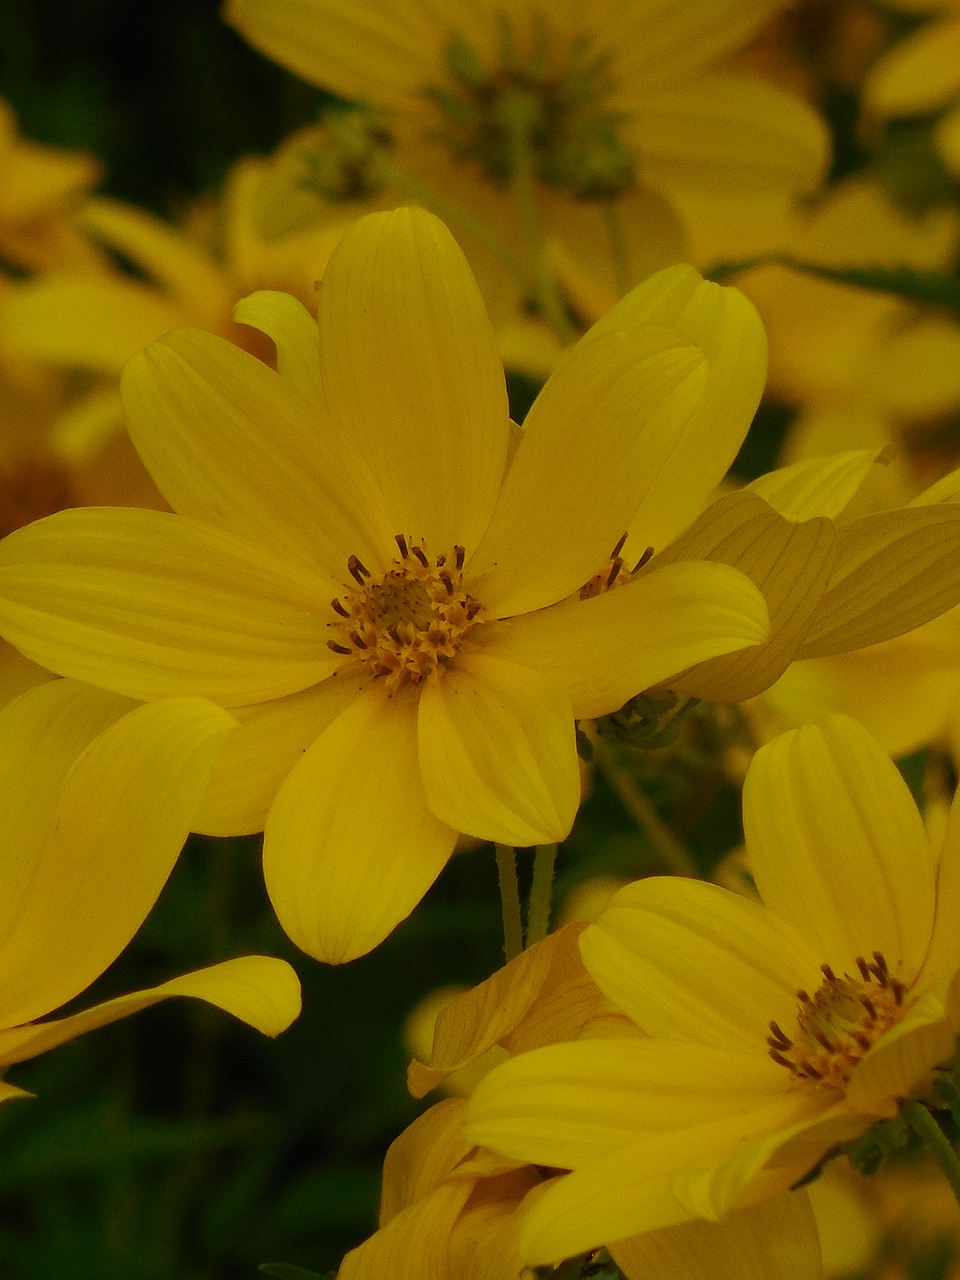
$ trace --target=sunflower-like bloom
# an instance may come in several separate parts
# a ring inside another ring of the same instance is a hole
[[[222,743],[236,724],[225,710],[196,698],[170,698],[142,706],[71,680],[54,680],[15,699],[0,714],[0,858],[5,888],[0,915],[0,1070],[171,996],[193,996],[214,1004],[271,1036],[280,1033],[299,1013],[299,983],[287,962],[260,955],[230,960],[53,1021],[35,1022],[81,992],[113,962],[142,924],[174,866]],[[17,1086],[0,1080],[0,1101],[23,1094]]]
[[[690,563],[669,566],[611,590],[619,564],[579,598],[639,511],[660,544],[688,521],[733,458],[760,393],[764,366],[762,330],[749,303],[680,267],[636,292],[613,326],[586,336],[540,393],[508,470],[511,433],[502,367],[478,291],[456,243],[439,221],[418,210],[362,218],[340,243],[324,278],[318,326],[286,295],[253,295],[237,315],[265,327],[277,342],[279,374],[220,338],[193,330],[172,334],[130,362],[123,385],[130,431],[145,463],[176,514],[109,509],[62,512],[12,534],[0,546],[0,612],[3,634],[43,666],[137,699],[199,694],[232,709],[243,727],[227,741],[199,827],[215,835],[265,829],[264,864],[268,890],[284,928],[310,954],[338,962],[368,951],[416,905],[450,855],[458,831],[519,846],[566,836],[580,801],[574,718],[610,712],[642,689],[698,661],[762,640],[767,609],[756,587],[731,566]]]
[[[225,16],[252,44],[309,81],[344,97],[376,107],[393,137],[399,164],[430,190],[468,210],[524,255],[523,235],[512,188],[519,168],[511,122],[522,116],[528,135],[531,175],[544,229],[570,263],[603,275],[616,296],[658,267],[686,258],[679,200],[691,192],[722,196],[789,196],[816,185],[827,153],[826,135],[820,120],[804,103],[755,77],[718,70],[722,60],[748,42],[782,5],[779,0],[704,0],[688,5],[649,0],[624,6],[604,0],[546,5],[522,1],[385,5],[376,0],[229,0]]]
[[[520,1238],[523,1256],[543,1264],[620,1237],[699,1217],[716,1219],[794,1185],[832,1148],[898,1112],[900,1100],[930,1089],[935,1068],[951,1057],[960,1023],[958,913],[960,906],[960,807],[955,803],[941,847],[932,846],[910,793],[890,760],[860,725],[839,715],[781,736],[757,752],[743,788],[747,853],[763,904],[710,884],[679,879],[650,878],[623,889],[581,938],[582,959],[601,991],[651,1038],[645,1040],[557,1045],[520,1056],[497,1068],[478,1085],[465,1129],[467,1136],[515,1159],[574,1170],[532,1206]]]
[[[338,1280],[420,1280],[426,1273],[440,1280],[501,1280],[526,1274],[517,1243],[524,1214],[562,1173],[518,1163],[472,1143],[463,1133],[466,1097],[441,1101],[419,1118],[392,1145],[384,1161],[379,1230],[344,1259]],[[415,1095],[480,1067],[492,1052],[522,1054],[538,1046],[585,1035],[598,1055],[620,1035],[636,1040],[638,1032],[628,1020],[613,1013],[584,969],[576,947],[582,925],[571,925],[536,944],[477,987],[449,1001],[440,1013],[429,1063],[412,1062],[407,1081]],[[805,1192],[793,1192],[730,1216],[722,1223],[694,1222],[607,1244],[622,1276],[640,1280],[652,1274],[672,1280],[754,1280],[759,1274],[774,1280],[817,1280],[822,1275],[817,1231]]]

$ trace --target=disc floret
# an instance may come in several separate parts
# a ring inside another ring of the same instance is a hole
[[[908,986],[890,973],[887,962],[880,952],[873,952],[872,964],[862,957],[856,959],[858,974],[837,976],[828,964],[822,965],[823,983],[812,996],[804,989],[797,991],[798,1013],[794,1039],[789,1038],[775,1021],[770,1023],[769,1052],[774,1061],[788,1069],[797,1079],[819,1087],[843,1090],[856,1066],[877,1041],[903,1017]]]
[[[459,158],[477,163],[494,182],[506,186],[513,178],[513,153],[507,116],[521,107],[527,121],[537,175],[546,185],[581,199],[603,200],[617,197],[633,187],[635,174],[632,153],[620,135],[624,115],[611,107],[615,84],[609,70],[610,56],[590,50],[587,39],[577,38],[565,48],[559,48],[542,21],[535,23],[530,41],[522,41],[510,19],[502,17],[497,56],[487,64],[482,54],[459,34],[449,45],[443,59],[449,78],[443,85],[431,84],[423,89],[440,113],[442,123],[436,133]]]
[[[337,634],[327,642],[334,652],[357,658],[372,669],[373,677],[384,679],[388,686],[415,685],[432,676],[455,657],[466,633],[482,621],[483,605],[463,587],[464,547],[456,545],[451,555],[429,556],[423,544],[398,533],[395,537],[399,553],[385,573],[376,577],[355,555],[348,558],[348,572],[358,585],[330,603],[340,622],[331,623]]]

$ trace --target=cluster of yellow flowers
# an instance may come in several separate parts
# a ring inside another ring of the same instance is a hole
[[[345,101],[263,158],[240,160],[226,183],[216,220],[176,226],[97,194],[97,162],[20,138],[11,109],[0,114],[0,636],[0,849],[8,890],[0,907],[0,1065],[5,1067],[172,994],[202,997],[273,1036],[299,1013],[299,983],[286,961],[238,958],[68,1017],[38,1023],[99,976],[142,925],[191,831],[220,837],[262,832],[265,887],[280,925],[306,955],[336,965],[368,953],[414,910],[465,835],[498,847],[508,965],[445,1004],[408,1080],[413,1096],[456,1087],[398,1138],[385,1159],[380,1228],[342,1262],[340,1280],[514,1280],[535,1275],[811,1280],[823,1274],[821,1205],[805,1188],[827,1160],[902,1122],[933,1150],[960,1196],[960,1165],[946,1133],[960,1014],[960,815],[920,811],[890,756],[932,747],[949,793],[960,756],[960,505],[956,417],[960,409],[960,188],[918,210],[900,200],[878,163],[828,185],[829,136],[786,0],[472,0],[230,0],[224,17],[260,51]],[[738,718],[747,877],[728,887],[698,879],[609,744],[652,706],[682,717],[693,702],[742,706]],[[846,0],[831,14],[832,72],[860,91],[865,150],[890,119],[925,114],[946,172],[960,174],[960,10],[955,0],[896,0],[910,21]],[[575,824],[586,771],[607,766],[674,857],[673,873],[624,884],[594,918],[548,931],[553,854]],[[793,416],[780,467],[746,484],[727,478],[766,388]],[[543,383],[521,427],[511,421],[504,366]],[[512,850],[537,846],[524,950]]]

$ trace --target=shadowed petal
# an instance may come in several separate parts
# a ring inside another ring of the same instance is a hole
[[[459,656],[455,666],[435,682],[428,682],[421,695],[418,742],[423,785],[430,809],[447,824],[478,837],[518,846],[556,842],[568,834],[579,804],[580,786],[573,713],[564,690],[538,673],[479,651]]]

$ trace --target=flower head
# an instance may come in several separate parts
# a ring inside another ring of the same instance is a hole
[[[950,1058],[960,1023],[960,956],[955,927],[960,889],[960,809],[955,805],[942,847],[932,846],[908,789],[893,765],[861,726],[844,717],[832,717],[780,737],[757,752],[744,788],[744,823],[750,863],[763,905],[707,883],[653,878],[623,889],[580,941],[585,965],[602,992],[650,1038],[606,1046],[600,1056],[589,1045],[559,1044],[497,1067],[478,1087],[466,1133],[505,1155],[574,1170],[531,1210],[521,1243],[528,1261],[549,1262],[608,1239],[697,1217],[716,1219],[795,1184],[833,1148],[897,1112],[900,1100],[929,1090],[936,1067]]]
[[[265,828],[264,870],[273,904],[290,936],[314,955],[341,961],[372,948],[417,903],[451,853],[457,831],[519,845],[554,841],[567,835],[580,799],[573,717],[601,714],[692,663],[760,641],[767,614],[758,590],[730,566],[678,563],[587,599],[578,598],[639,511],[658,545],[676,535],[719,480],[743,437],[763,382],[763,337],[753,309],[735,292],[704,284],[690,268],[674,268],[635,293],[611,324],[584,338],[541,391],[509,467],[510,425],[502,367],[475,283],[448,231],[429,213],[403,209],[362,219],[340,243],[324,278],[318,327],[288,295],[256,294],[238,308],[238,319],[263,327],[276,343],[279,374],[212,334],[189,330],[167,336],[130,362],[123,386],[131,436],[173,513],[108,510],[61,512],[0,543],[0,611],[3,633],[35,661],[134,698],[204,695],[232,709],[243,727],[228,740],[198,822],[217,835]]]

